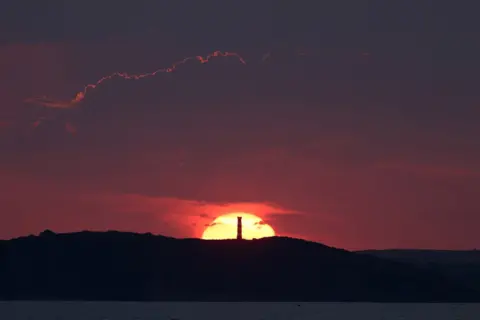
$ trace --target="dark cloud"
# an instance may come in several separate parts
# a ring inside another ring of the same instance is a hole
[[[346,6],[342,3],[331,2],[321,3],[286,3],[268,0],[252,3],[234,0],[228,2],[158,1],[141,0],[134,3],[124,2],[102,1],[93,7],[79,0],[65,2],[51,1],[46,4],[31,0],[4,0],[0,12],[0,43],[25,42],[98,41],[121,36],[141,37],[146,34],[155,34],[180,46],[226,44],[231,46],[243,44],[258,45],[275,43],[279,45],[312,42],[341,45],[354,42],[366,46],[372,45],[372,38],[393,42],[405,37],[428,39],[425,34],[443,32],[447,35],[462,32],[479,32],[480,24],[474,13],[480,8],[476,2],[463,2],[453,6],[447,1],[418,0],[387,3],[383,1],[359,0]]]
[[[221,225],[224,223],[220,222],[213,222],[209,224],[205,224],[204,226],[207,227],[212,227],[217,225]]]
[[[141,36],[146,33],[165,34],[180,45],[188,43],[187,39],[194,39],[197,43],[207,40],[225,41],[229,35],[240,41],[240,35],[251,38],[267,30],[272,21],[265,20],[272,9],[272,2],[268,1],[255,5],[255,10],[243,2],[235,1],[227,4],[218,2],[209,4],[192,1],[179,2],[175,1],[152,2],[143,0],[132,3],[122,3],[110,1],[105,1],[97,4],[93,7],[82,1],[75,0],[66,2],[52,1],[47,4],[43,4],[30,0],[15,1],[7,0],[2,3],[0,19],[3,32],[0,39],[3,43],[10,42],[92,41],[96,41],[121,36]],[[114,9],[115,15],[111,14]]]

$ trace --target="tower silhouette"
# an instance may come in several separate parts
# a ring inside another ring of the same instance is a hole
[[[237,217],[237,240],[241,240],[243,239],[242,232],[242,217]]]

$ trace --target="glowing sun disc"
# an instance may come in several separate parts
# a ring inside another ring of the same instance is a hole
[[[242,227],[243,239],[251,239],[275,236],[275,231],[271,226],[267,224],[259,217],[252,214],[241,212],[236,212],[223,215],[216,218],[211,224],[207,226],[202,235],[202,239],[208,240],[221,239],[235,239],[237,235],[237,217],[242,217]]]

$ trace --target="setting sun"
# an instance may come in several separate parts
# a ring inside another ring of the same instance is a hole
[[[237,234],[237,217],[241,217],[242,219],[243,239],[251,239],[275,236],[275,232],[271,226],[267,224],[259,217],[252,214],[241,212],[236,212],[218,216],[211,224],[207,226],[203,233],[202,238],[207,240],[220,239],[235,239]]]

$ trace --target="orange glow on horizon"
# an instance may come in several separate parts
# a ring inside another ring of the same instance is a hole
[[[202,238],[206,240],[232,239],[236,239],[237,233],[237,217],[242,217],[243,239],[251,240],[251,239],[275,236],[275,232],[273,228],[256,215],[243,212],[234,212],[217,217],[211,224],[207,226],[203,233]]]

